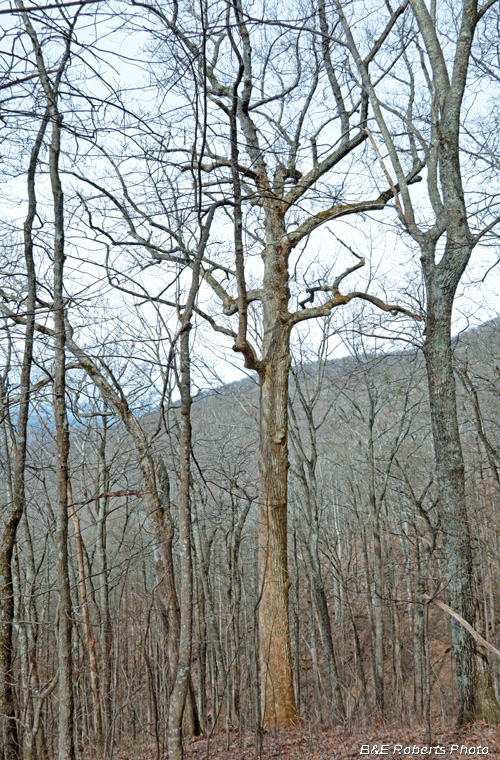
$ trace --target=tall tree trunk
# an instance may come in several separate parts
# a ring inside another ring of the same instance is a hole
[[[190,674],[192,641],[192,569],[190,505],[189,501],[190,481],[191,421],[190,417],[191,401],[189,344],[190,321],[182,325],[180,342],[181,346],[181,417],[180,464],[179,523],[180,559],[181,580],[180,589],[180,635],[177,674],[171,696],[168,720],[168,760],[182,760],[183,755],[182,738],[182,719],[188,691]]]
[[[15,609],[14,605],[13,562],[13,554],[17,529],[21,516],[19,507],[14,508],[4,528],[0,550],[0,674],[1,678],[0,689],[0,713],[1,727],[0,738],[2,742],[2,760],[18,760],[20,756],[20,749],[16,718],[14,690],[13,655],[13,642],[12,633]]]
[[[96,500],[97,532],[96,550],[99,566],[99,599],[102,679],[99,685],[102,689],[101,728],[104,752],[111,752],[112,718],[113,701],[112,696],[112,673],[113,631],[110,604],[110,591],[108,561],[107,534],[107,526],[109,499],[105,494],[109,491],[109,469],[106,459],[107,435],[107,418],[104,414],[101,419],[102,427],[99,431],[99,445],[97,451],[97,469],[95,481],[96,492],[102,496]],[[94,727],[98,730],[98,724]]]
[[[345,719],[345,710],[340,683],[333,641],[328,605],[323,580],[318,570],[313,567],[311,581],[315,600],[322,643],[328,670],[328,677],[329,685],[331,690],[332,722],[342,724]]]
[[[288,387],[290,362],[289,343],[289,328],[282,318],[282,303],[268,305],[264,302],[264,334],[263,357],[269,356],[261,373],[260,403],[259,500],[259,584],[260,588],[259,633],[262,714],[264,723],[285,726],[295,720],[297,716],[294,691],[288,613],[289,578],[287,564],[287,481],[289,464],[287,435]],[[274,252],[267,251],[266,256],[274,256]]]
[[[443,540],[443,550],[447,571],[446,583],[451,607],[474,627],[477,623],[479,613],[470,528],[466,506],[464,465],[459,431],[451,335],[451,316],[454,293],[438,266],[427,277],[427,291],[428,295],[426,340],[424,348],[428,382]],[[457,621],[451,620],[452,636],[457,677],[458,699],[458,714],[457,721],[459,725],[483,718],[495,723],[500,721],[500,709],[495,696],[485,656],[478,648],[473,638]]]
[[[174,524],[171,513],[170,482],[167,468],[164,461],[160,459],[157,464],[159,488],[160,507],[154,508],[153,517],[158,539],[155,549],[155,568],[158,585],[158,593],[159,599],[165,613],[168,627],[168,653],[171,676],[174,680],[177,671],[178,655],[178,644],[180,636],[180,613],[179,604],[175,581],[172,549],[175,532]]]
[[[47,756],[44,727],[36,717],[40,708],[38,703],[42,700],[39,675],[38,646],[40,619],[37,596],[35,590],[35,586],[38,574],[36,564],[32,537],[25,509],[22,522],[25,558],[23,563],[25,570],[28,587],[26,607],[26,613],[29,624],[26,628],[27,647],[28,655],[31,661],[28,669],[29,673],[29,684],[31,689],[29,718],[30,722],[25,731],[23,738],[23,760],[46,760]]]
[[[175,680],[170,699],[168,722],[168,760],[182,760],[183,755],[182,734],[182,720],[188,693],[194,698],[194,693],[191,687],[192,616],[193,594],[190,491],[191,479],[191,442],[192,438],[191,417],[191,372],[190,339],[191,321],[198,292],[201,263],[207,243],[215,209],[213,205],[206,218],[206,222],[202,223],[201,210],[199,218],[200,238],[192,268],[192,279],[184,310],[181,317],[180,336],[180,381],[179,388],[181,396],[180,415],[180,477],[178,506],[179,510],[179,541],[181,582],[180,583],[180,630],[178,664]]]
[[[296,705],[299,712],[301,704],[301,679],[300,634],[300,618],[299,613],[301,600],[297,542],[297,532],[294,525],[293,542],[294,553],[293,551],[295,576],[294,583],[294,601],[293,608],[295,657],[294,663],[295,671],[294,677],[296,682],[294,684]]]
[[[25,509],[25,475],[30,381],[33,352],[35,325],[36,279],[33,252],[32,230],[36,212],[36,196],[35,185],[36,167],[48,123],[49,114],[47,110],[40,126],[31,154],[27,177],[28,211],[24,226],[24,252],[27,275],[26,323],[24,349],[19,390],[20,399],[17,423],[17,439],[15,443],[14,460],[10,493],[12,508],[5,522],[0,543],[0,734],[3,750],[3,760],[16,760],[21,754],[15,715],[13,669],[12,630],[14,617],[14,601],[12,567],[14,546],[18,527]],[[2,401],[4,388],[2,383]]]
[[[51,123],[51,140],[49,148],[49,171],[54,213],[53,266],[54,374],[54,411],[57,456],[56,479],[58,574],[59,605],[58,610],[59,714],[59,760],[74,760],[73,723],[74,719],[72,659],[71,641],[72,637],[72,613],[68,558],[68,503],[67,499],[69,436],[65,394],[66,388],[66,342],[64,288],[65,239],[64,234],[64,199],[59,170],[62,118],[58,105],[59,88],[62,76],[69,58],[73,31],[77,16],[68,25],[63,52],[53,80],[49,78],[40,41],[21,0],[16,0],[16,5],[21,12],[23,23],[31,41]]]
[[[374,558],[373,569],[374,593],[373,606],[375,623],[374,632],[374,657],[375,699],[376,707],[383,713],[384,707],[384,634],[383,598],[382,584],[383,580],[383,560],[380,521],[380,506],[377,502],[375,486],[375,467],[374,434],[375,407],[373,398],[370,392],[369,438],[368,443],[369,493],[369,501],[372,521]]]
[[[71,479],[68,478],[68,496],[70,513],[74,528],[78,567],[78,582],[79,586],[85,637],[89,659],[93,717],[95,749],[101,758],[104,754],[104,746],[100,694],[99,673],[97,661],[95,640],[90,619],[86,585],[82,535],[80,521],[75,509],[73,496]]]
[[[422,571],[420,555],[420,539],[417,535],[415,542],[415,572],[417,580],[416,585],[418,597],[417,603],[413,605],[413,660],[414,682],[414,691],[413,708],[416,716],[419,720],[424,714],[424,682],[425,622],[424,618],[426,611],[421,601],[422,594],[426,592],[425,586],[425,582],[422,576]]]
[[[55,340],[54,389],[54,408],[57,454],[56,479],[57,509],[58,585],[59,596],[58,621],[59,697],[59,760],[74,760],[75,755],[74,742],[74,712],[72,646],[72,606],[69,575],[68,550],[68,481],[69,431],[66,410],[66,381],[64,295],[63,279],[64,269],[64,236],[63,193],[58,170],[62,118],[58,112],[52,114],[52,136],[49,161],[55,220],[54,237],[54,318]]]

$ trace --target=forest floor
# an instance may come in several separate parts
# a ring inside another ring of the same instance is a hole
[[[344,729],[314,731],[303,729],[287,732],[264,732],[260,759],[256,751],[256,734],[223,733],[213,736],[207,744],[205,737],[188,742],[184,760],[269,760],[277,758],[281,760],[348,760],[355,758],[382,756],[412,759],[425,757],[440,758],[444,760],[461,760],[486,756],[494,760],[500,760],[500,727],[490,727],[482,722],[458,730],[453,728],[434,730],[429,745],[425,728],[412,728],[398,724],[386,725],[379,728],[350,730]],[[115,752],[115,760],[155,760],[158,756],[157,750],[151,747],[142,751]],[[429,748],[424,754],[420,748]],[[485,747],[488,751],[481,751]]]
[[[270,732],[264,734],[261,758],[265,760],[276,758],[283,760],[346,760],[359,757],[380,755],[383,746],[383,754],[393,758],[413,758],[424,756],[413,747],[443,747],[442,753],[426,753],[426,757],[439,757],[443,760],[477,756],[477,747],[488,747],[488,758],[500,759],[500,728],[493,728],[480,723],[460,729],[436,730],[432,736],[430,746],[427,740],[425,728],[417,729],[398,725],[386,726],[379,729],[351,730],[342,729],[313,732],[304,729],[288,732]],[[255,735],[245,735],[240,738],[237,733],[229,735],[229,742],[225,733],[212,738],[207,755],[207,743],[205,739],[194,741],[189,745],[185,760],[257,760],[255,745]],[[476,748],[475,752],[470,753],[470,748]]]

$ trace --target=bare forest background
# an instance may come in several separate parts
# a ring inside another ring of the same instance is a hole
[[[136,756],[182,760],[193,737],[203,736],[204,757],[210,757],[210,742],[225,731],[226,748],[248,746],[247,757],[265,754],[265,734],[372,731],[390,722],[425,730],[426,741],[445,727],[500,724],[500,323],[498,304],[500,13],[499,1],[284,0],[87,0],[40,2],[1,2],[0,189],[2,195],[0,257],[0,760],[110,760],[128,749]]]

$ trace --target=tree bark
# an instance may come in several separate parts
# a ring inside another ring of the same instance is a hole
[[[384,676],[384,618],[383,611],[383,559],[380,520],[380,506],[377,502],[375,483],[375,462],[374,439],[375,403],[371,390],[369,390],[369,415],[368,426],[369,430],[368,445],[368,471],[369,500],[372,523],[374,560],[373,567],[374,597],[373,601],[374,619],[374,658],[375,702],[377,709],[383,712],[385,699]]]
[[[180,459],[179,530],[181,583],[180,588],[180,637],[177,673],[170,700],[168,723],[168,760],[182,760],[183,755],[182,738],[182,720],[189,684],[192,642],[192,567],[191,544],[191,525],[189,495],[190,485],[191,425],[190,414],[191,402],[189,342],[190,322],[183,325],[181,335],[181,420]]]
[[[487,2],[479,10],[477,0],[462,0],[456,10],[455,39],[443,34],[437,26],[435,6],[428,7],[424,0],[409,0],[426,59],[422,58],[422,67],[427,84],[429,136],[424,150],[427,167],[427,201],[434,218],[421,225],[405,176],[399,135],[391,131],[369,71],[369,60],[362,57],[354,39],[354,27],[349,24],[340,0],[334,0],[347,42],[370,100],[375,118],[398,181],[396,204],[400,221],[420,248],[426,296],[426,337],[424,346],[429,390],[441,522],[443,531],[443,551],[446,562],[446,583],[450,599],[467,622],[473,625],[477,614],[477,602],[470,529],[467,515],[463,458],[458,423],[452,356],[451,323],[453,303],[460,280],[470,260],[472,250],[482,236],[498,223],[496,218],[477,235],[471,232],[460,159],[461,153],[462,107],[467,84],[474,36],[480,20],[491,6]],[[500,717],[500,709],[493,692],[484,657],[466,631],[459,631],[455,621],[452,631],[457,676],[459,725],[487,714],[496,722]],[[416,137],[410,117],[407,123],[411,142]],[[408,113],[412,113],[413,90],[407,102]],[[442,255],[437,259],[438,240],[443,242]],[[408,72],[414,82],[415,76],[408,62]],[[474,218],[480,224],[481,213]],[[441,45],[446,38],[446,52]]]
[[[289,293],[287,281],[286,262],[273,245],[269,245],[264,254],[265,267],[264,286],[269,296],[263,303],[264,321],[263,354],[265,365],[260,374],[259,521],[258,525],[259,545],[259,580],[260,594],[259,617],[259,638],[261,681],[261,711],[264,724],[289,725],[297,719],[293,678],[288,612],[289,577],[287,563],[287,483],[289,462],[288,457],[288,391],[290,360],[289,341],[289,328],[285,318]]]
[[[64,40],[64,49],[53,81],[49,78],[40,41],[21,0],[16,0],[16,6],[21,12],[23,23],[31,42],[51,124],[51,139],[49,149],[49,172],[54,218],[53,261],[54,381],[53,386],[56,447],[57,452],[56,479],[58,573],[59,598],[57,632],[58,636],[59,686],[59,720],[58,727],[59,749],[59,760],[75,760],[73,724],[74,718],[72,658],[72,612],[68,557],[68,502],[67,498],[69,443],[69,431],[66,410],[66,345],[64,283],[65,242],[64,231],[64,199],[59,168],[61,145],[61,131],[63,118],[58,106],[59,88],[62,76],[69,58],[73,31],[77,16],[68,24]]]
[[[29,393],[35,329],[36,278],[33,254],[33,242],[32,233],[36,210],[36,194],[35,185],[36,167],[48,123],[48,110],[40,126],[31,154],[27,177],[28,211],[24,226],[24,252],[27,274],[26,325],[20,383],[20,399],[17,424],[17,438],[15,445],[12,478],[12,488],[8,490],[12,502],[11,509],[3,528],[0,545],[0,734],[2,740],[4,760],[16,760],[20,755],[20,747],[15,712],[13,669],[12,629],[14,618],[14,597],[12,567],[13,555],[17,530],[25,509],[26,500],[24,479],[25,473],[30,394]],[[4,396],[2,383],[2,401]]]
[[[68,496],[70,513],[74,528],[78,567],[78,582],[79,586],[85,637],[89,659],[93,717],[95,747],[99,755],[103,757],[104,751],[103,731],[100,695],[99,671],[97,661],[95,640],[90,619],[86,585],[82,535],[79,517],[75,510],[71,479],[68,477]]]
[[[449,286],[449,278],[437,267],[427,274],[427,291],[428,295],[426,340],[424,348],[429,389],[429,394],[443,537],[443,552],[447,570],[446,584],[451,607],[475,628],[479,612],[472,546],[472,540],[466,503],[464,462],[459,431],[451,334],[451,316],[454,292]],[[500,709],[494,693],[486,659],[468,632],[457,621],[451,620],[452,636],[457,677],[458,703],[457,725],[461,725],[481,718],[496,723],[500,721]]]
[[[195,696],[191,686],[192,616],[193,594],[190,491],[191,483],[191,442],[192,438],[191,417],[191,370],[190,339],[191,321],[198,292],[201,263],[208,239],[215,209],[212,205],[204,224],[198,217],[200,234],[195,260],[192,269],[192,277],[185,307],[180,318],[180,379],[179,388],[181,397],[180,412],[180,477],[178,506],[179,510],[179,545],[181,578],[180,587],[180,630],[178,664],[175,680],[170,699],[168,722],[168,760],[182,760],[183,755],[182,732],[182,720],[188,693]]]
[[[62,118],[59,113],[52,113],[52,135],[49,164],[54,205],[55,222],[54,245],[54,318],[55,340],[54,385],[54,410],[57,453],[56,481],[57,507],[58,587],[59,594],[58,643],[59,679],[59,760],[75,760],[74,740],[74,711],[72,645],[72,605],[69,574],[68,551],[68,483],[69,431],[66,410],[66,378],[64,300],[63,278],[64,272],[64,236],[63,193],[58,170]]]

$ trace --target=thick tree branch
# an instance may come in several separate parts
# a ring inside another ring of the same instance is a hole
[[[353,272],[365,266],[365,259],[361,257],[357,257],[359,259],[358,263],[348,268],[337,277],[331,286],[318,286],[306,289],[311,297],[301,302],[301,306],[308,301],[313,301],[315,292],[332,292],[332,297],[318,307],[306,308],[302,308],[302,310],[289,315],[289,324],[292,326],[303,321],[315,318],[329,316],[334,308],[348,304],[352,299],[360,299],[365,300],[373,304],[383,311],[389,312],[393,315],[399,314],[403,314],[421,322],[422,316],[414,313],[402,306],[395,304],[388,304],[381,299],[377,297],[364,292],[356,291],[343,295],[339,288],[342,281]]]
[[[383,209],[392,198],[399,193],[399,184],[395,184],[380,194],[377,198],[369,200],[343,204],[337,204],[308,218],[297,227],[294,231],[287,234],[288,241],[292,247],[296,246],[301,240],[326,222],[352,214],[379,210]],[[423,167],[423,163],[419,163],[405,179],[406,184],[408,185],[421,181],[421,177],[417,176]],[[368,135],[365,132],[365,139]]]

